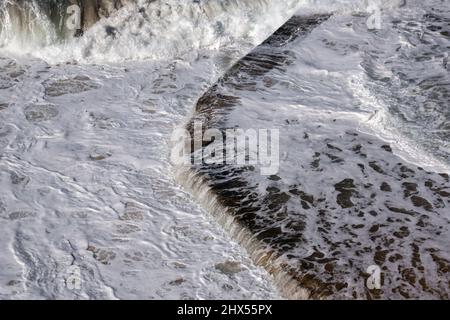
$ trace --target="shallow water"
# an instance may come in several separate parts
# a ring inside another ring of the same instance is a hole
[[[200,1],[181,5],[176,1],[139,2],[98,23],[81,38],[63,40],[36,34],[20,34],[3,23],[0,35],[0,186],[1,251],[0,292],[1,298],[172,298],[228,298],[271,299],[280,297],[401,298],[409,297],[448,298],[449,225],[448,136],[447,54],[449,49],[447,3],[439,0],[422,5],[417,1],[383,3],[382,30],[368,30],[364,1],[285,1],[243,2]],[[281,165],[278,173],[268,177],[260,176],[258,168],[212,167],[177,168],[169,162],[171,132],[191,120],[193,115],[219,128],[280,128]],[[366,268],[373,263],[383,267],[384,290],[372,292],[365,290]],[[265,39],[296,12],[301,15],[281,38],[271,38],[230,70],[231,66]],[[222,94],[222,105],[209,97],[211,92]],[[119,31],[114,37],[106,31],[112,27]],[[39,28],[49,26],[44,16]]]

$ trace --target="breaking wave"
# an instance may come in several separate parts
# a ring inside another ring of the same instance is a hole
[[[162,1],[147,1],[143,0],[129,1],[119,10],[112,10],[106,15],[98,16],[99,21],[84,31],[83,37],[73,37],[74,30],[68,30],[66,23],[68,16],[66,10],[70,1],[41,1],[37,0],[23,1],[9,0],[1,4],[0,15],[1,19],[0,46],[10,51],[18,53],[27,53],[51,62],[56,62],[72,60],[91,62],[116,62],[125,60],[172,59],[199,49],[217,49],[229,44],[244,45],[253,44],[263,40],[272,32],[274,26],[279,26],[298,9],[298,1],[287,0],[279,1],[260,0],[256,1],[178,1],[174,0]],[[268,21],[265,12],[272,12]]]

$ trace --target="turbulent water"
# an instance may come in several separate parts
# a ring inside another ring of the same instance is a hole
[[[450,260],[449,101],[450,2],[441,0],[376,1],[376,29],[368,25],[375,13],[367,1],[304,1],[286,0],[132,1],[96,18],[79,38],[64,26],[66,1],[0,1],[0,185],[3,191],[0,195],[0,298],[119,298],[248,298],[252,299],[295,298],[450,298]],[[175,128],[193,129],[196,120],[206,128],[280,129],[280,171],[263,177],[257,164],[243,166],[198,164],[180,167],[170,163],[171,135]],[[367,267],[377,264],[382,273],[382,288],[371,290],[366,287]]]

